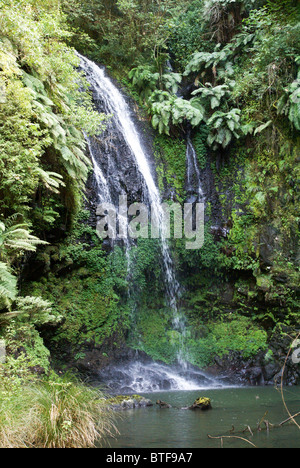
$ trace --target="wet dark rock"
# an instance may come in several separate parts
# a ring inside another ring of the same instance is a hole
[[[161,408],[159,409],[170,409],[171,407],[172,406],[167,403],[160,400],[157,400],[156,404]]]
[[[230,232],[228,228],[219,226],[212,226],[211,228],[211,232],[215,238],[215,240],[219,242],[221,239],[225,239],[228,237],[229,233]]]
[[[278,374],[279,367],[277,363],[273,362],[271,362],[264,367],[264,378],[266,382],[270,382],[275,379],[276,374]]]
[[[243,358],[242,353],[236,352],[231,352],[226,356],[220,357],[216,356],[214,360],[214,365],[207,370],[216,376],[224,375],[231,383],[254,386],[261,385],[281,385],[281,381],[285,385],[294,385],[300,382],[300,365],[293,362],[291,356],[287,359],[291,344],[291,337],[294,331],[292,327],[281,327],[274,334],[272,338],[269,342],[269,349],[266,351],[260,351],[256,357],[248,359]]]
[[[152,407],[153,405],[152,401],[143,397],[139,395],[129,395],[131,396],[118,395],[107,400],[107,403],[110,408],[116,411],[130,410],[135,409],[143,408]]]
[[[258,367],[251,367],[246,370],[245,375],[248,380],[249,380],[250,384],[254,386],[259,385],[263,385],[264,383],[263,371],[262,368],[257,366]]]
[[[270,225],[264,225],[262,229],[260,237],[260,262],[262,267],[266,267],[273,266],[273,259],[276,248],[279,246],[278,241],[278,237],[279,233],[277,229]]]

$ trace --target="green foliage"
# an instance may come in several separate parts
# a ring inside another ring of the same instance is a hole
[[[47,314],[39,312],[31,321],[38,326],[41,322],[61,325],[57,329],[52,341],[57,344],[68,342],[75,354],[82,352],[83,347],[92,344],[99,346],[104,344],[107,339],[115,335],[121,336],[128,329],[129,307],[122,298],[127,296],[128,286],[126,279],[127,273],[127,265],[125,253],[117,247],[108,257],[104,252],[95,231],[86,224],[86,218],[90,216],[89,212],[81,211],[69,236],[59,248],[49,247],[39,258],[48,265],[52,265],[56,274],[50,273],[40,281],[27,285],[23,292],[37,298],[42,297],[46,299],[46,303],[52,303],[51,311]]]
[[[38,247],[45,247],[48,242],[39,240],[34,234],[39,232],[44,238],[61,216],[71,219],[78,205],[79,197],[88,175],[91,165],[85,154],[86,145],[83,131],[89,135],[99,132],[103,127],[103,116],[94,111],[86,80],[78,70],[79,60],[75,53],[65,42],[71,35],[58,1],[36,2],[26,1],[0,1],[1,18],[0,47],[0,84],[1,92],[0,115],[0,196],[1,200],[0,215],[0,294],[1,324],[6,324],[12,318],[17,316],[21,323],[36,326],[47,323],[56,324],[61,319],[59,314],[52,314],[51,303],[38,296],[19,296],[18,279],[25,253],[34,253]],[[38,343],[39,335],[31,328],[32,340]],[[25,355],[31,354],[29,345]],[[36,228],[33,234],[32,225]]]
[[[167,48],[167,42],[174,16],[178,15],[186,1],[167,0],[161,3],[151,0],[129,0],[113,0],[109,2],[102,0],[89,1],[67,0],[64,2],[64,9],[73,28],[73,43],[82,49],[89,50],[95,59],[115,68],[120,73],[122,69],[128,69],[142,64],[146,62],[160,66],[161,54],[164,54]],[[90,37],[89,41],[81,32],[87,33]],[[93,43],[90,39],[97,41],[97,48]]]
[[[64,42],[70,35],[58,1],[43,7],[31,1],[13,2],[1,2],[0,79],[4,90],[5,98],[0,106],[0,117],[2,124],[0,128],[0,165],[1,169],[0,194],[3,201],[1,212],[6,215],[15,212],[19,212],[29,217],[33,208],[32,201],[37,198],[40,204],[51,193],[63,193],[65,198],[75,200],[87,177],[90,166],[90,162],[85,155],[85,141],[82,130],[89,134],[95,133],[102,128],[103,117],[93,110],[87,84],[81,74],[76,69],[80,62],[72,49]]]
[[[141,66],[130,71],[129,76],[138,92],[142,103],[146,105],[148,112],[152,117],[152,124],[155,129],[158,129],[160,134],[166,133],[169,136],[171,127],[180,125],[186,122],[190,122],[193,126],[197,126],[203,119],[203,115],[200,110],[195,107],[191,106],[190,102],[186,100],[177,97],[176,94],[182,79],[182,75],[175,73],[161,74],[153,72],[149,66]]]
[[[6,364],[0,366],[0,448],[79,448],[90,448],[95,447],[95,443],[101,443],[110,432],[113,427],[111,413],[107,410],[104,395],[97,390],[86,386],[71,376],[59,377],[53,373],[47,379],[39,380],[29,371],[22,357],[17,359],[9,358]]]
[[[300,57],[297,57],[296,61],[298,66],[298,72],[297,79],[284,90],[285,92],[278,102],[277,107],[278,114],[282,115],[283,114],[287,116],[292,124],[296,129],[296,130],[300,130],[300,67]]]
[[[10,313],[0,314],[0,321],[5,320],[9,317],[17,315],[26,312],[26,308],[32,308],[31,312],[33,313],[35,308],[39,310],[46,308],[50,305],[45,303],[40,298],[37,299],[41,302],[38,304],[35,299],[29,297],[25,299],[18,298],[17,279],[13,274],[9,265],[21,256],[26,252],[36,252],[37,246],[47,244],[47,243],[30,234],[28,230],[28,225],[24,224],[15,224],[18,218],[17,214],[6,220],[5,224],[0,221],[0,258],[8,263],[0,262],[0,307],[3,309],[8,309]]]
[[[190,102],[177,97],[167,92],[156,91],[151,95],[150,100],[151,106],[149,111],[152,115],[152,124],[155,129],[158,129],[160,134],[164,133],[168,135],[170,134],[170,127],[180,125],[184,123],[190,122],[192,126],[198,126],[203,119],[203,115],[201,111],[190,104]]]
[[[184,336],[173,330],[171,324],[171,317],[164,308],[159,311],[148,307],[148,309],[142,310],[136,323],[139,334],[139,339],[130,345],[149,354],[153,359],[158,360],[171,364],[176,362],[178,347],[183,345],[186,360],[194,365],[204,368],[214,363],[215,356],[224,357],[234,353],[239,353],[243,359],[248,359],[257,355],[258,351],[267,349],[267,333],[255,324],[251,319],[236,314],[224,315],[221,319],[205,322],[199,316],[196,320],[192,317],[187,317],[187,328]],[[202,303],[202,311],[204,307]]]
[[[180,12],[179,16],[173,18],[173,22],[170,24],[171,32],[168,42],[169,49],[171,57],[174,58],[175,63],[178,68],[183,71],[188,62],[190,57],[194,52],[196,50],[209,48],[209,42],[203,36],[204,31],[203,12],[203,2],[200,0],[189,2],[187,9]]]
[[[240,123],[240,117],[241,111],[238,109],[232,109],[230,112],[226,113],[218,111],[213,114],[207,122],[207,126],[211,129],[211,133],[208,137],[208,144],[214,148],[212,149],[217,149],[220,144],[224,149],[229,145],[234,136],[237,140],[240,136],[238,132],[239,132],[241,128]]]
[[[298,17],[299,19],[299,6],[297,1],[295,0],[267,0],[266,4],[269,11],[275,13],[278,20],[281,20],[283,17],[285,21],[287,20],[292,22],[297,20]]]
[[[222,98],[227,97],[230,93],[230,89],[228,85],[221,85],[213,87],[209,82],[205,87],[198,89],[191,94],[194,96],[199,96],[190,102],[194,105],[202,106],[204,109],[204,103],[210,100],[210,108],[213,110],[221,105]]]
[[[27,368],[30,369],[38,368],[42,372],[48,372],[50,367],[50,351],[46,348],[42,339],[33,324],[23,323],[13,320],[12,320],[5,331],[5,337],[7,344],[8,342],[7,348],[9,355],[18,356],[24,359],[24,364],[27,363]]]
[[[206,125],[201,127],[200,128],[199,127],[193,136],[192,141],[193,139],[193,145],[196,151],[197,156],[200,170],[204,170],[207,164],[208,158],[207,159],[208,154],[207,141],[209,131]]]
[[[179,86],[182,80],[182,76],[177,73],[169,73],[161,74],[154,71],[154,67],[147,65],[140,65],[140,66],[131,70],[128,76],[132,81],[133,85],[137,90],[139,94],[142,101],[147,103],[153,92],[158,88],[165,89],[170,92],[174,94],[178,93]]]
[[[30,234],[28,230],[29,226],[26,224],[15,224],[17,220],[18,216],[17,214],[6,220],[5,224],[0,221],[0,258],[4,259],[9,258],[13,260],[16,253],[26,251],[35,252],[38,245],[47,245],[47,242],[41,240],[34,236]]]
[[[15,299],[17,295],[17,279],[11,272],[8,265],[6,263],[0,262],[0,304],[5,305],[3,306],[9,307],[10,305]]]
[[[185,141],[165,135],[158,135],[155,139],[154,143],[158,177],[159,187],[162,193],[165,187],[165,183],[175,192],[176,198],[180,203],[184,197],[184,191],[186,176],[186,145]]]
[[[195,52],[189,62],[185,70],[184,75],[187,76],[193,73],[208,70],[219,68],[224,69],[228,77],[232,76],[233,72],[233,65],[229,60],[233,54],[232,45],[228,45],[228,46],[220,49],[220,45],[217,45],[214,52]]]
[[[183,270],[187,268],[192,270],[197,269],[203,272],[206,268],[212,272],[218,273],[219,269],[219,264],[220,260],[219,255],[219,247],[215,242],[211,232],[210,225],[209,227],[207,223],[205,226],[204,239],[204,244],[202,248],[194,251],[187,250],[185,244],[185,240],[177,240],[176,245],[180,261],[181,267]]]
[[[231,354],[232,352],[241,354],[242,358],[248,359],[256,355],[261,350],[267,349],[267,333],[255,325],[246,317],[231,315],[222,319],[224,320],[207,324],[205,332],[200,338],[195,338],[195,334],[197,334],[197,328],[193,329],[194,338],[191,339],[190,350],[191,362],[198,366],[203,367],[210,365],[214,356],[224,357]]]

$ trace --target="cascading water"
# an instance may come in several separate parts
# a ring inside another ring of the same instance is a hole
[[[148,393],[166,391],[190,391],[211,388],[209,389],[230,387],[225,380],[216,379],[197,369],[190,366],[186,369],[173,368],[160,363],[146,362],[139,359],[131,361],[129,364],[108,369],[102,374],[108,387],[113,393],[116,389],[118,393],[126,394],[135,393]]]
[[[85,134],[85,138],[87,142],[94,169],[95,179],[96,177],[97,186],[98,202],[101,203],[110,203],[113,201],[112,200],[109,187],[107,182],[104,176],[100,166],[94,156],[94,152],[92,146],[92,142],[90,138],[86,135]]]
[[[130,109],[121,93],[106,75],[104,70],[91,61],[81,55],[81,65],[85,72],[88,80],[92,85],[97,94],[100,95],[105,104],[104,109],[106,113],[111,114],[115,125],[124,138],[127,145],[130,149],[140,173],[143,178],[147,193],[144,192],[144,197],[148,199],[152,207],[152,211],[155,215],[157,219],[156,221],[160,227],[162,251],[165,272],[166,286],[171,306],[175,309],[177,308],[177,298],[180,287],[176,277],[167,241],[164,236],[164,213],[162,208],[160,195],[151,172],[149,163],[141,142],[138,132],[132,119]]]
[[[140,192],[136,194],[137,198],[147,201],[156,218],[156,222],[159,227],[165,284],[169,304],[173,312],[173,327],[181,336],[181,345],[178,351],[178,359],[179,367],[172,370],[166,366],[155,363],[144,363],[139,360],[134,361],[119,369],[108,370],[106,374],[106,380],[109,384],[113,379],[118,387],[126,387],[134,391],[149,391],[158,390],[166,386],[170,389],[182,389],[199,388],[199,378],[191,381],[191,373],[184,359],[184,321],[177,304],[180,293],[180,286],[177,280],[167,240],[164,234],[164,218],[165,214],[162,208],[159,191],[152,175],[147,154],[143,147],[140,136],[132,118],[130,109],[121,93],[113,83],[106,75],[104,70],[88,59],[78,54],[81,60],[81,66],[93,90],[94,100],[98,110],[110,115],[111,119],[105,132],[97,142],[87,137],[87,141],[94,166],[99,195],[99,202],[113,203],[117,207],[119,200],[119,196],[127,193],[124,188],[125,181],[133,178],[135,185],[131,187],[131,191],[137,190],[137,186],[141,188]],[[127,239],[124,244],[130,250],[130,243]],[[132,174],[132,161],[136,172]],[[201,379],[203,383],[204,376],[201,372]],[[126,163],[130,160],[131,164]]]
[[[187,140],[187,154],[186,152],[187,160],[187,191],[188,195],[196,193],[197,197],[197,203],[204,203],[205,199],[201,183],[201,176],[199,167],[197,157],[196,151],[193,145],[192,140],[190,133],[188,133]]]

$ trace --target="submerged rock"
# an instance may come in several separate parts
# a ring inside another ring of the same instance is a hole
[[[193,405],[188,408],[191,410],[198,410],[206,411],[212,409],[211,401],[209,398],[203,397],[199,397],[193,404]]]

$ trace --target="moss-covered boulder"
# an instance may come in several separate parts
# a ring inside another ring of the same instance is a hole
[[[200,410],[204,411],[211,410],[212,408],[211,401],[209,398],[205,397],[201,397],[196,400],[195,401],[191,407],[188,408],[191,410]]]
[[[143,397],[139,395],[119,395],[112,397],[107,400],[107,404],[114,410],[119,411],[123,410],[130,409],[144,408],[153,406],[153,404],[150,400]]]

